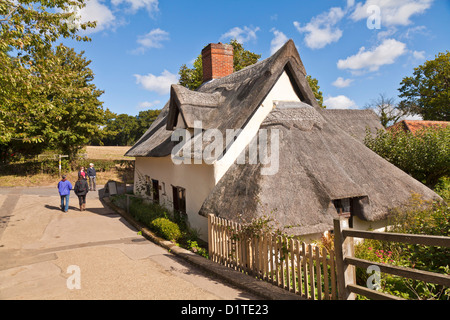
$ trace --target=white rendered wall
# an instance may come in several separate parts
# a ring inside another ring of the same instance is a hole
[[[214,181],[213,166],[204,164],[185,164],[175,165],[172,161],[171,156],[165,157],[136,157],[135,168],[135,178],[134,191],[137,195],[139,188],[139,184],[146,183],[143,179],[146,175],[153,179],[158,181],[161,188],[159,191],[160,204],[173,211],[173,201],[172,186],[179,186],[186,189],[186,211],[188,215],[188,221],[191,227],[199,231],[201,239],[207,241],[207,218],[199,215],[198,213],[203,203],[215,185]],[[165,186],[165,192],[164,194],[163,182]]]

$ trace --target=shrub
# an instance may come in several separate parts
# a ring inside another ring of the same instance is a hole
[[[152,221],[155,219],[163,217],[164,218],[168,218],[169,216],[166,209],[160,205],[156,204],[146,203],[143,199],[134,197],[130,199],[130,205],[129,210],[131,215],[137,220],[143,223],[148,226],[150,226]],[[125,204],[123,204],[123,205],[125,209]]]
[[[158,218],[156,219],[155,219],[151,222],[150,227],[161,236],[166,239],[168,240],[172,240],[176,241],[181,238],[182,234],[178,225],[166,218]]]
[[[450,126],[445,128],[437,129],[433,127],[419,130],[414,134],[400,130],[396,131],[387,131],[379,130],[375,138],[368,130],[364,141],[365,145],[385,159],[423,183],[432,188],[438,183],[439,179],[450,174]]]

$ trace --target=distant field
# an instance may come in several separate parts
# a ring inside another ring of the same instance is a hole
[[[87,158],[90,159],[114,160],[134,160],[134,157],[127,157],[123,155],[132,147],[130,146],[87,146],[86,148]]]

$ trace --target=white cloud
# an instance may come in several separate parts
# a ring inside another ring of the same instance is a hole
[[[338,7],[332,7],[328,11],[321,14],[311,19],[311,21],[302,27],[299,22],[295,21],[293,23],[297,30],[301,33],[306,33],[304,40],[307,46],[312,49],[318,49],[322,48],[331,43],[336,42],[341,38],[342,34],[342,30],[336,27],[336,24],[345,16],[345,11]]]
[[[420,115],[417,114],[413,115],[408,115],[405,117],[401,119],[403,120],[423,120],[423,117]]]
[[[86,6],[76,11],[77,20],[72,22],[78,27],[79,27],[81,23],[92,22],[96,21],[96,26],[97,27],[79,31],[84,34],[89,34],[109,29],[114,29],[119,26],[124,24],[123,19],[118,19],[116,15],[121,11],[116,8],[111,9],[110,6],[106,5],[104,0],[86,0]],[[158,0],[112,0],[111,3],[113,7],[117,7],[124,3],[129,5],[128,13],[135,14],[138,10],[143,9],[147,10],[150,15],[153,15],[154,13],[159,11],[158,6]]]
[[[402,55],[406,52],[406,46],[405,44],[394,39],[386,39],[377,47],[372,50],[366,50],[364,46],[360,48],[357,54],[350,56],[345,59],[340,59],[337,64],[338,69],[349,69],[353,71],[362,70],[377,71],[381,65],[390,64],[395,63],[395,59]]]
[[[152,109],[153,107],[157,106],[162,102],[159,100],[155,100],[150,102],[148,101],[140,102],[137,107],[138,110],[145,110]]]
[[[424,60],[425,58],[425,51],[414,51],[412,52],[414,59],[420,60]]]
[[[136,83],[142,85],[144,89],[155,92],[161,95],[169,94],[170,90],[171,84],[174,84],[178,82],[178,74],[173,74],[166,70],[164,70],[159,77],[152,74],[143,75],[135,74],[134,76],[136,79]]]
[[[355,21],[366,19],[374,13],[370,10],[368,11],[369,6],[374,5],[378,6],[380,8],[381,20],[381,26],[407,25],[411,23],[410,18],[414,15],[420,14],[426,11],[431,5],[434,0],[368,0],[364,3],[366,4],[358,3],[355,9],[351,15],[351,18]]]
[[[240,43],[242,44],[251,40],[256,40],[257,36],[256,37],[256,32],[260,30],[259,26],[254,28],[245,26],[243,28],[237,27],[232,28],[221,36],[221,39],[235,39]]]
[[[289,40],[287,36],[282,32],[277,30],[274,28],[272,28],[271,31],[274,35],[274,37],[271,42],[271,46],[270,51],[271,49],[271,55],[273,54],[279,49]]]
[[[107,6],[103,4],[98,0],[88,0],[85,7],[81,8],[76,14],[77,20],[73,22],[79,27],[81,23],[92,22],[96,22],[96,28],[89,28],[80,32],[87,34],[98,32],[106,29],[114,27],[116,24],[116,18],[112,12]]]
[[[345,79],[341,77],[339,77],[331,84],[334,86],[340,88],[348,87],[353,81],[353,79]]]
[[[148,33],[144,35],[138,36],[137,42],[141,46],[135,50],[134,49],[134,53],[143,53],[146,49],[151,48],[161,48],[163,47],[162,43],[163,41],[167,41],[171,38],[169,38],[169,33],[159,28],[152,30]]]
[[[138,10],[143,9],[147,10],[147,12],[151,15],[155,14],[154,13],[159,11],[158,4],[158,0],[112,0],[111,2],[113,5],[118,6],[123,3],[130,5],[128,10],[132,13],[136,13]]]
[[[323,104],[328,108],[326,109],[353,109],[358,108],[355,102],[346,96],[342,95],[337,95],[339,96],[332,97],[330,96],[325,99]]]

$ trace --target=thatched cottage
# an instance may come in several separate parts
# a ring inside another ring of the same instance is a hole
[[[377,222],[386,218],[390,209],[405,204],[413,193],[421,194],[425,199],[439,199],[435,193],[364,146],[362,142],[367,126],[374,132],[381,127],[377,116],[370,110],[328,110],[320,108],[306,79],[306,72],[293,41],[290,40],[271,57],[233,73],[232,46],[224,44],[211,44],[203,49],[204,82],[195,92],[178,85],[172,85],[169,99],[158,118],[126,155],[136,157],[135,174],[135,192],[147,195],[167,207],[187,214],[190,225],[199,230],[202,237],[207,238],[207,215],[211,213],[228,219],[240,221],[269,215],[281,226],[295,226],[289,230],[293,234],[314,237],[332,228],[332,219],[340,214],[351,215],[354,228],[377,228]],[[251,152],[263,144],[267,145],[265,157],[278,155],[266,161],[258,161]],[[183,140],[173,133],[184,129]],[[231,139],[226,135],[234,132]]]

